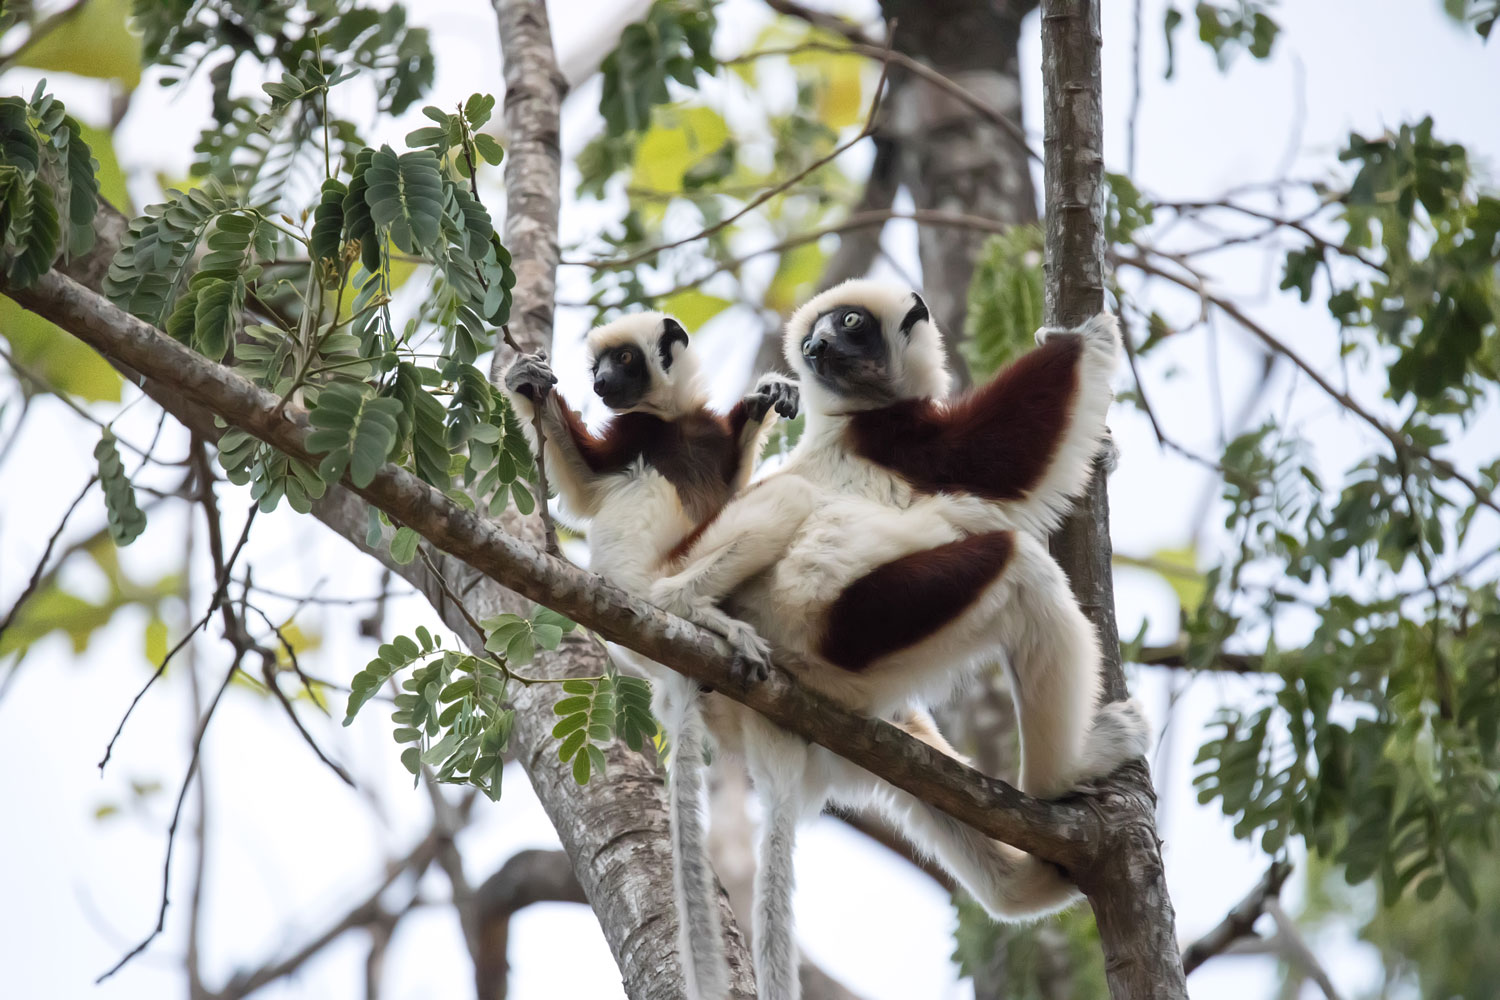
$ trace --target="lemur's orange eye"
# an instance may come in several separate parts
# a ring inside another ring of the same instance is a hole
[[[633,352],[629,350],[625,350],[620,353],[619,358],[619,363],[623,365],[629,365],[633,359]]]

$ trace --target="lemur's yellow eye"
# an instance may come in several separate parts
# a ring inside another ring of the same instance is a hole
[[[845,328],[854,328],[862,323],[862,318],[858,313],[850,311],[844,315],[842,322]]]
[[[619,358],[619,363],[623,365],[629,365],[633,359],[633,352],[629,350],[625,350],[620,353]]]

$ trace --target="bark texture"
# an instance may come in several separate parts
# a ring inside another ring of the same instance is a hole
[[[568,85],[558,66],[552,41],[546,5],[542,0],[492,0],[499,22],[505,85],[503,115],[507,138],[505,173],[507,208],[503,240],[512,257],[517,283],[510,330],[519,344],[528,351],[551,347],[555,296],[555,273],[559,261],[558,230],[560,211],[560,107]],[[505,365],[504,352],[497,350],[492,364],[491,381],[497,380]]]
[[[1026,148],[1013,135],[952,94],[903,73],[894,72],[887,130],[897,143],[897,179],[909,191],[916,208],[964,213],[1007,223],[1029,223],[1037,220],[1036,197]],[[896,49],[933,68],[1015,122],[1022,118],[1018,50],[1022,18],[1036,3],[999,0],[881,0],[887,23],[896,22],[891,38]],[[985,233],[923,226],[918,233],[923,288],[948,343],[954,371],[963,387],[971,382],[966,362],[954,348],[964,337],[968,287]]]
[[[1054,326],[1075,326],[1104,308],[1104,209],[1099,0],[1042,0],[1042,38],[1045,120],[1047,323]],[[1155,796],[1144,763],[1137,760],[1111,779],[1096,805],[1107,819],[1104,840],[1091,865],[1073,871],[1093,907],[1100,934],[1110,991],[1115,1000],[1187,997],[1155,824]],[[1098,630],[1105,657],[1105,699],[1116,700],[1127,696],[1114,613],[1107,497],[1103,473],[1097,466],[1088,493],[1054,539],[1053,551],[1070,577],[1076,596]]]

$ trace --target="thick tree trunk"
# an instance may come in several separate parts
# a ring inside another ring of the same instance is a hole
[[[947,92],[897,73],[890,104],[888,129],[899,149],[897,179],[909,192],[917,209],[945,210],[1008,223],[1036,222],[1036,197],[1026,149],[1013,136]],[[893,47],[932,67],[1014,121],[1022,120],[1018,44],[1023,17],[1036,3],[995,0],[881,0],[888,24],[894,19]],[[986,233],[925,226],[918,233],[923,289],[949,344],[955,373],[965,387],[970,381],[967,365],[954,348],[964,337],[968,287]]]
[[[1104,308],[1103,178],[1099,0],[1042,0],[1042,49],[1045,108],[1047,323],[1054,326],[1076,326]],[[1135,762],[1112,779],[1103,800],[1108,840],[1089,867],[1074,872],[1095,910],[1111,994],[1117,1000],[1170,1000],[1187,996],[1155,825],[1155,798],[1144,762]],[[1076,595],[1097,629],[1105,656],[1105,699],[1116,700],[1127,696],[1114,613],[1107,496],[1103,472],[1097,466],[1088,493],[1054,539],[1053,551],[1069,575]]]

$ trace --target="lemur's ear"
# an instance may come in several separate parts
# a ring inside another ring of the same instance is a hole
[[[912,292],[913,304],[901,322],[900,327],[901,332],[908,337],[916,323],[930,319],[930,312],[925,302],[919,294]]]
[[[671,317],[663,319],[662,330],[657,343],[657,349],[663,370],[667,372],[671,368],[674,358],[674,345],[680,344],[686,346],[689,338],[687,333],[680,323]]]

